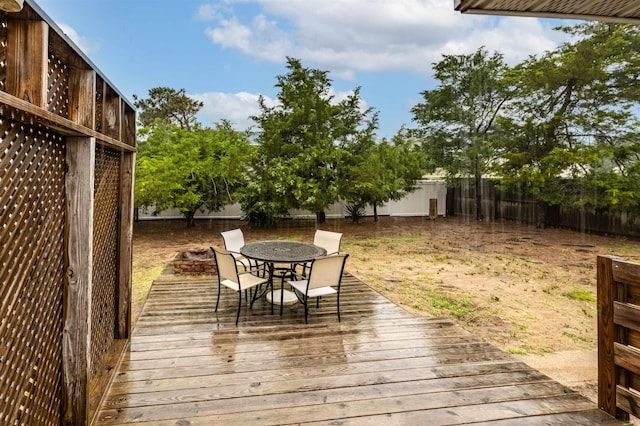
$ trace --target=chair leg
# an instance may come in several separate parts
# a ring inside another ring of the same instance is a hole
[[[340,292],[338,292],[337,295],[337,309],[338,319],[339,323],[341,321],[340,312]]]
[[[239,297],[238,307],[236,319],[236,327],[238,324],[240,314],[242,297],[242,291],[238,291]]]
[[[308,324],[308,298],[305,294],[304,301],[304,308],[305,320],[305,324]]]
[[[217,311],[220,299],[220,292],[221,288],[220,283],[219,283],[217,295],[217,299],[216,304],[214,311],[214,312],[218,312]]]

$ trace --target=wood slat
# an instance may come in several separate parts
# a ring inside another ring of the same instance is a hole
[[[636,391],[618,386],[616,390],[616,399],[617,407],[632,415],[636,417],[640,417],[640,394]]]
[[[612,263],[612,272],[614,281],[637,287],[640,286],[640,264],[629,262],[619,259],[618,260],[614,259]]]
[[[310,307],[309,324],[304,325],[304,314],[300,306],[286,306],[282,316],[264,300],[258,300],[251,311],[243,305],[238,326],[234,326],[237,301],[233,292],[222,290],[219,312],[213,312],[217,290],[216,278],[194,282],[155,281],[138,323],[133,330],[129,350],[124,357],[96,420],[97,425],[119,424],[202,425],[331,423],[350,424],[426,424],[437,424],[546,418],[550,421],[571,419],[573,414],[594,424],[616,424],[590,401],[462,329],[448,319],[415,317],[380,296],[355,277],[346,274],[341,313],[343,321],[338,322],[333,298],[323,298],[320,308]]]
[[[640,306],[619,302],[613,302],[614,314],[614,323],[633,330],[636,331],[640,331]]]

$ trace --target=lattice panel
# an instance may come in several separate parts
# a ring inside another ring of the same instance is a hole
[[[51,53],[48,62],[48,80],[47,103],[47,110],[63,117],[68,118],[68,97],[69,67]]]
[[[116,324],[116,292],[118,268],[118,225],[120,170],[120,153],[97,146],[95,162],[93,244],[93,269],[91,341],[91,374],[95,373],[104,354],[113,342]]]
[[[24,125],[7,117],[0,109],[0,197],[0,424],[59,425],[61,413],[61,388],[64,268],[65,195],[64,174],[65,165],[64,140],[46,129]]]

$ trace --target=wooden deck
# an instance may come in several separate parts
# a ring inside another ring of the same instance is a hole
[[[337,322],[334,297],[323,300],[319,309],[310,308],[309,324],[305,325],[301,305],[286,306],[282,317],[270,313],[270,305],[264,300],[257,302],[251,311],[243,308],[238,327],[234,326],[237,299],[234,293],[224,288],[219,313],[213,313],[217,284],[214,279],[179,281],[161,278],[154,283],[142,314],[134,329],[130,346],[95,421],[97,425],[144,423],[159,425],[248,425],[285,424],[400,425],[488,423],[528,425],[535,424],[621,424],[598,409],[594,403],[492,346],[469,334],[447,319],[413,316],[372,290],[358,279],[346,273],[343,283],[342,323]]]

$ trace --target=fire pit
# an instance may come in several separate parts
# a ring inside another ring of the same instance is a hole
[[[174,273],[180,275],[192,275],[215,274],[214,261],[213,254],[210,249],[189,249],[179,253],[174,260]]]

